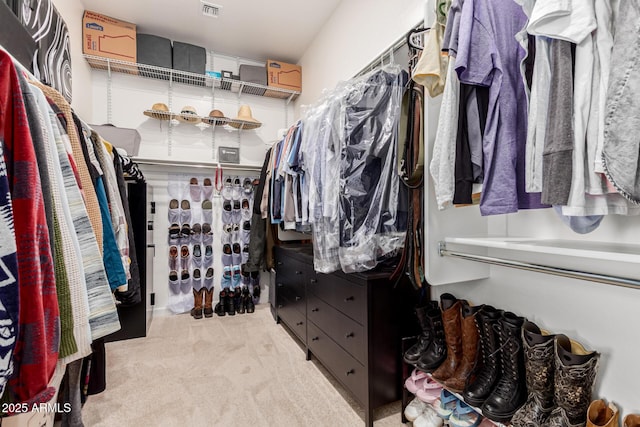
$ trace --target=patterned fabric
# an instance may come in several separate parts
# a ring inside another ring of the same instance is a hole
[[[0,128],[0,335],[3,339],[0,345],[0,396],[3,395],[6,384],[14,371],[13,360],[14,349],[18,333],[18,309],[19,303],[18,280],[18,269],[11,197],[6,165],[4,158],[4,145],[3,141],[4,133]]]
[[[101,253],[102,251],[102,221],[99,206],[95,192],[91,190],[93,186],[86,163],[85,162],[79,137],[76,130],[72,115],[72,111],[70,106],[63,96],[55,90],[39,83],[33,83],[37,86],[54,102],[63,113],[65,118],[67,131],[71,144],[74,159],[80,179],[81,185],[81,189],[87,189],[83,194],[88,215]]]
[[[8,388],[10,395],[2,398],[12,398],[22,401],[37,401],[47,393],[48,383],[54,372],[58,355],[59,329],[59,316],[52,257],[37,164],[17,75],[9,55],[0,50],[0,129],[3,133],[5,148],[4,153],[13,205],[20,291],[19,321],[20,327],[14,355],[15,371]]]
[[[78,183],[74,159],[70,154],[71,146],[66,131],[66,118],[58,115],[58,133],[62,138],[56,138],[56,142],[69,205],[78,241],[79,260],[82,264],[88,297],[87,301],[91,339],[95,340],[121,329],[114,301],[112,297],[100,251],[82,196]],[[76,300],[71,300],[75,310],[85,301],[76,296]],[[81,348],[79,337],[75,336]],[[92,192],[93,184],[88,190]]]
[[[60,14],[53,5],[51,0],[19,0],[21,4],[19,15],[24,26],[34,39],[37,44],[37,48],[33,59],[33,73],[37,79],[46,83],[61,92],[67,101],[71,103],[72,97],[71,72],[71,58],[69,33],[66,25]]]
[[[39,108],[37,100],[33,90],[40,90],[30,86],[23,74],[19,74],[19,79],[29,123],[30,130],[39,167],[42,191],[44,196],[47,221],[49,227],[51,248],[53,253],[55,279],[60,315],[60,342],[59,357],[65,357],[76,352],[77,348],[73,333],[73,322],[69,284],[62,242],[61,227],[65,228],[64,219],[60,217],[62,209],[60,205],[60,195],[54,169],[53,158],[51,154],[50,147],[53,142],[47,129],[43,113]]]

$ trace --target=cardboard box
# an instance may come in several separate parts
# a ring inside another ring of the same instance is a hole
[[[83,52],[84,54],[130,62],[137,63],[136,36],[136,25],[109,17],[95,12],[85,11],[83,18]]]
[[[268,60],[267,63],[268,85],[269,86],[296,91],[301,91],[302,84],[301,67],[296,65],[274,60]]]

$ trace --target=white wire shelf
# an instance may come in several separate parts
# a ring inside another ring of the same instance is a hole
[[[95,69],[110,72],[114,72],[159,80],[163,80],[192,86],[211,87],[232,92],[272,98],[283,99],[290,101],[294,100],[301,92],[275,87],[267,86],[249,82],[188,72],[143,64],[127,62],[113,59],[89,55],[83,55],[90,66]]]

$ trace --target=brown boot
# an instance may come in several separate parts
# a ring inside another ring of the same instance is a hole
[[[207,319],[213,316],[212,300],[213,298],[213,287],[209,289],[204,288],[205,293],[204,294],[204,315]]]
[[[473,369],[475,362],[478,348],[479,334],[475,318],[477,313],[483,306],[471,307],[465,302],[462,303],[462,322],[461,326],[462,338],[462,358],[461,362],[451,377],[444,381],[445,386],[456,392],[462,392],[466,381]]]
[[[624,417],[623,427],[640,427],[640,414],[630,414]]]
[[[202,311],[203,309],[203,304],[204,288],[201,288],[198,292],[193,288],[194,302],[194,307],[191,311],[191,316],[197,319],[201,319],[203,315]]]
[[[461,324],[461,309],[462,303],[450,294],[443,294],[441,297],[441,304],[443,324],[447,351],[447,356],[443,363],[432,373],[433,378],[441,382],[446,380],[452,376],[460,363],[461,363],[463,350],[462,347]]]
[[[619,427],[619,415],[618,408],[611,402],[607,405],[604,400],[593,400],[588,408],[587,417],[587,427]]]

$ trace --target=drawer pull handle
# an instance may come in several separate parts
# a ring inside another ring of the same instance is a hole
[[[283,283],[277,283],[277,287],[283,287],[284,286]]]
[[[350,332],[346,334],[345,337],[346,338],[350,338],[354,337],[354,333],[352,332]]]
[[[314,337],[313,336],[312,341],[318,341],[319,339],[319,337]]]
[[[300,301],[302,298],[303,297],[297,296],[295,298],[296,301]]]
[[[314,312],[318,312],[320,310],[318,308],[314,308],[310,311]]]
[[[295,271],[295,274],[297,275],[301,275],[304,273],[301,271]]]
[[[310,279],[310,283],[314,284],[318,282],[318,280],[316,279]]]
[[[353,369],[351,369],[347,371],[346,374],[347,376],[355,374],[355,370]]]
[[[344,299],[345,302],[349,302],[354,300],[354,297],[352,296],[350,296]]]
[[[301,321],[299,322],[298,323],[297,321],[296,326],[301,326],[305,323]]]

